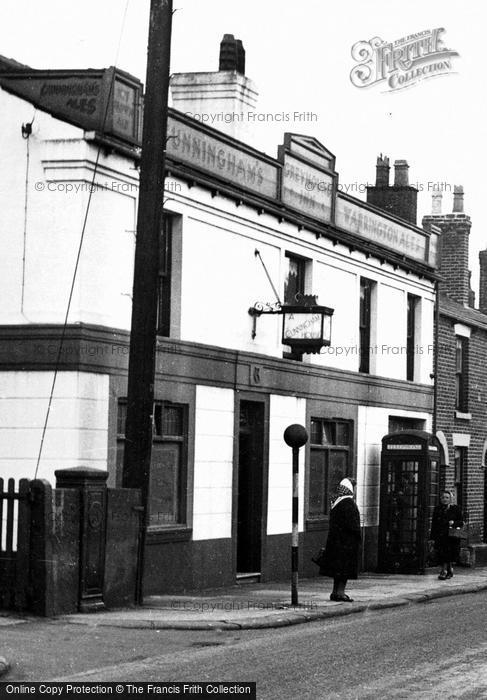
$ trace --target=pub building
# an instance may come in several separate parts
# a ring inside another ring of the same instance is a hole
[[[364,540],[362,569],[376,570],[379,565],[381,453],[382,437],[395,431],[432,431],[433,408],[433,340],[438,229],[420,229],[413,220],[417,191],[402,184],[406,210],[396,215],[339,191],[334,154],[312,135],[285,133],[275,159],[253,148],[249,121],[221,120],[214,129],[189,114],[238,113],[256,110],[257,88],[246,75],[243,45],[225,34],[218,72],[174,74],[168,124],[166,214],[161,230],[160,287],[152,460],[144,583],[145,594],[199,589],[248,580],[288,579],[292,517],[291,451],[282,438],[285,428],[294,422],[306,426],[310,441],[300,451],[299,492],[300,574],[316,575],[310,556],[326,540],[331,498],[342,476],[355,476]],[[54,470],[84,465],[109,471],[109,484],[122,486],[128,355],[141,125],[142,83],[120,70],[35,70],[8,59],[0,59],[1,145],[4,166],[0,175],[1,265],[0,477],[55,479]],[[83,242],[63,344],[59,350],[74,268],[83,229]],[[41,459],[37,459],[55,368],[57,375]],[[396,162],[396,179],[404,184],[405,162]],[[379,184],[386,173],[381,159],[376,170]]]

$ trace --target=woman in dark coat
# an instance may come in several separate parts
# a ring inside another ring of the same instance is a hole
[[[449,536],[449,528],[461,528],[464,523],[463,516],[461,510],[458,506],[451,503],[451,493],[444,490],[440,492],[440,502],[435,508],[433,513],[430,539],[434,540],[435,545],[442,568],[438,578],[441,580],[450,579],[453,575],[453,571],[452,562],[457,560],[459,556],[460,544],[460,540]]]
[[[351,598],[345,594],[345,589],[348,579],[356,579],[358,575],[358,559],[361,540],[360,517],[358,509],[353,499],[353,493],[354,485],[349,478],[345,478],[340,483],[337,496],[332,505],[330,516],[328,537],[320,570],[321,575],[332,577],[334,581],[333,590],[330,596],[330,600],[348,602],[352,602]]]

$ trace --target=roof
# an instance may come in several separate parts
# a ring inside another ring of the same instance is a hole
[[[440,315],[442,315],[453,319],[466,325],[472,326],[487,331],[487,315],[478,310],[470,307],[466,307],[458,302],[453,300],[445,294],[441,292],[440,297]]]

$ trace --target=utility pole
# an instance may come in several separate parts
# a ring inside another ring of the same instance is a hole
[[[160,256],[159,245],[163,219],[166,142],[172,18],[172,0],[151,0],[143,126],[139,198],[134,269],[132,319],[131,326],[125,442],[123,473],[123,486],[129,488],[140,488],[142,493],[143,513],[141,519],[137,573],[136,602],[141,605],[143,596],[142,583],[144,560],[145,536],[149,514],[148,503],[153,427],[153,413],[156,349],[157,313]]]

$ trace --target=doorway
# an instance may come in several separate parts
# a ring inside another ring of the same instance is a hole
[[[237,532],[236,562],[237,574],[261,574],[262,547],[263,485],[264,461],[265,456],[264,441],[265,403],[247,400],[241,400],[239,416],[238,457]]]

